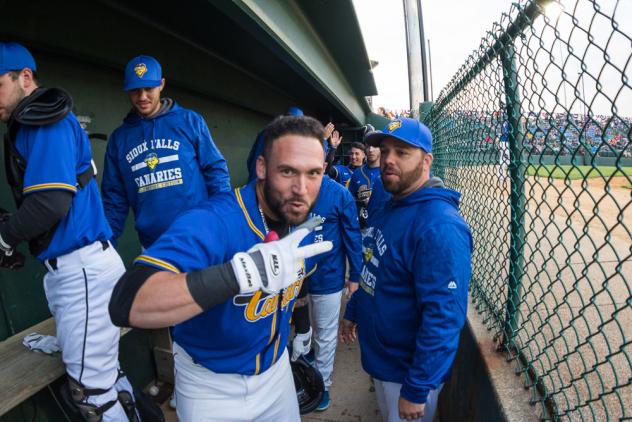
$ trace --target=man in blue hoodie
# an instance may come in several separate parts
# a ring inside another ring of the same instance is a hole
[[[427,127],[414,119],[400,118],[389,123],[382,132],[369,135],[367,142],[381,148],[381,174],[384,187],[393,197],[372,209],[363,241],[364,264],[361,275],[360,287],[347,305],[345,316],[340,328],[340,337],[343,342],[353,341],[358,333],[363,368],[374,377],[378,404],[385,420],[389,422],[404,420],[433,421],[439,392],[449,376],[466,316],[467,295],[471,272],[472,239],[469,227],[458,211],[460,194],[444,187],[440,179],[429,176],[432,159],[432,137]]]
[[[135,225],[142,248],[148,248],[164,232],[181,212],[193,207],[218,192],[229,192],[231,188],[228,170],[225,160],[213,141],[206,123],[198,113],[181,107],[170,98],[160,98],[165,82],[159,62],[152,57],[141,55],[130,60],[125,69],[124,90],[128,93],[132,107],[123,124],[113,132],[107,146],[102,184],[102,193],[106,216],[116,239],[122,234],[129,208],[134,209]]]

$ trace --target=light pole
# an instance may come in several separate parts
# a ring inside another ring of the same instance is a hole
[[[581,98],[583,106],[583,119],[584,121],[587,115],[588,115],[587,110],[588,110],[586,102],[585,90],[585,86],[583,76],[583,70],[582,72],[578,72],[582,89],[582,98]]]
[[[432,63],[431,50],[430,39],[428,39],[428,55],[429,69],[430,89],[430,101],[434,101],[433,84]]]

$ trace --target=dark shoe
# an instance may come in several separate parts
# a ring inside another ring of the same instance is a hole
[[[318,411],[322,411],[327,410],[330,404],[330,399],[329,392],[325,391],[322,398],[321,402],[315,410]]]

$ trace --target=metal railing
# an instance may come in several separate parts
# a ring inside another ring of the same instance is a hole
[[[632,418],[632,143],[632,0],[525,0],[513,4],[441,93],[425,120],[434,134],[434,171],[450,186],[462,192],[462,210],[473,230],[475,246],[471,292],[474,305],[496,336],[499,347],[516,366],[530,390],[533,404],[540,404],[542,419],[606,421]]]

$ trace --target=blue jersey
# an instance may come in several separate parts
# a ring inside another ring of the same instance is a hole
[[[36,257],[41,261],[60,256],[99,240],[108,240],[111,236],[111,231],[106,221],[96,179],[92,178],[87,185],[80,189],[77,184],[77,176],[86,171],[92,164],[91,148],[87,135],[80,125],[73,113],[69,113],[66,117],[55,123],[43,126],[33,126],[21,125],[16,135],[15,144],[17,150],[26,162],[23,191],[25,195],[35,192],[47,190],[64,190],[74,194],[70,209],[66,216],[59,222],[52,239],[47,248]]]
[[[447,379],[457,350],[460,332],[465,322],[469,282],[471,275],[472,240],[470,230],[458,211],[459,193],[445,188],[423,188],[399,200],[386,202],[370,216],[363,240],[364,264],[359,288],[348,303],[344,318],[357,322],[363,368],[370,374],[380,380],[402,384],[400,395],[413,403],[424,403],[430,390],[436,389]]]
[[[176,325],[173,332],[174,341],[184,348],[194,361],[215,372],[255,375],[267,370],[282,354],[289,337],[291,312],[305,277],[301,277],[281,295],[268,295],[261,291],[247,295],[237,295],[191,319]],[[263,241],[265,232],[255,193],[255,181],[233,192],[217,194],[197,207],[180,215],[166,232],[134,262],[173,272],[188,272],[229,261],[238,252],[242,252]]]
[[[376,180],[380,179],[380,167],[369,167],[367,163],[354,171],[349,184],[349,190],[356,202],[357,210],[359,217],[361,227],[365,227],[368,216],[368,209],[369,201],[376,184]]]
[[[335,180],[340,184],[346,188],[348,188],[352,176],[352,172],[348,167],[341,164],[337,164],[334,166],[337,170],[337,176]]]
[[[145,119],[132,112],[126,118],[123,124],[113,132],[107,146],[102,184],[102,192],[106,215],[116,239],[122,234],[130,205],[135,215],[135,227],[142,245],[147,248],[162,234],[182,211],[189,209],[218,192],[230,191],[230,178],[225,160],[213,141],[203,118],[199,114],[174,104],[153,118]]]
[[[366,163],[364,165],[356,169],[351,177],[349,184],[349,190],[356,201],[368,201],[376,179],[380,178],[380,167],[369,167]]]
[[[361,237],[357,215],[353,199],[347,189],[328,177],[324,175],[319,195],[311,214],[320,218],[323,224],[314,230],[315,242],[332,241],[333,245],[332,250],[315,258],[317,265],[316,269],[309,279],[309,292],[313,294],[327,294],[340,291],[344,288],[346,257],[349,261],[349,281],[358,282],[362,263]]]

